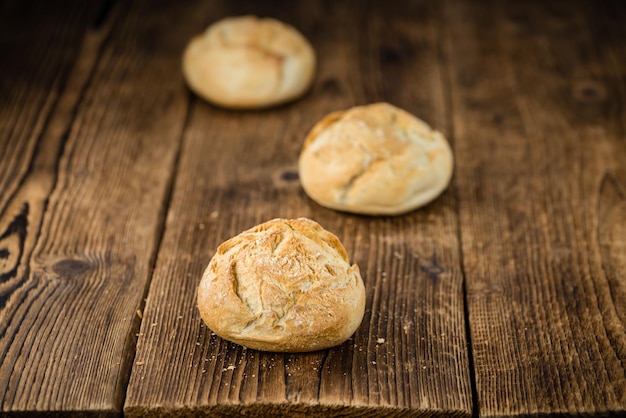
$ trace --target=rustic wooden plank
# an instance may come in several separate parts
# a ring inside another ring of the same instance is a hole
[[[427,208],[396,218],[361,217],[330,211],[315,204],[304,195],[297,180],[296,162],[306,131],[327,112],[384,99],[416,113],[440,129],[449,130],[439,53],[438,11],[429,2],[407,2],[404,6],[327,1],[315,2],[200,4],[197,13],[204,19],[192,21],[198,31],[217,18],[246,12],[273,16],[297,26],[312,42],[319,56],[318,76],[311,92],[300,101],[275,109],[256,112],[231,112],[218,109],[196,99],[184,141],[178,175],[146,305],[125,406],[126,416],[190,416],[195,414],[264,416],[285,413],[295,416],[470,416],[471,398],[454,187]],[[255,352],[221,340],[204,327],[196,307],[196,289],[202,273],[220,242],[271,217],[312,217],[341,238],[352,260],[360,265],[367,290],[367,304],[364,322],[352,339],[337,348],[305,354],[283,354]]]
[[[111,3],[110,14],[90,11],[55,10],[56,4],[42,14],[43,28],[27,27],[24,37],[38,47],[23,60],[24,75],[16,68],[9,83],[12,94],[3,107],[2,124],[12,132],[1,140],[10,150],[1,156],[5,189],[0,194],[0,262],[2,281],[0,352],[0,397],[2,415],[50,412],[65,416],[73,414],[115,416],[121,413],[139,321],[136,313],[144,297],[164,217],[164,211],[187,108],[187,93],[179,73],[178,46],[188,35],[154,30],[180,15],[177,10],[165,9],[159,2]],[[17,41],[15,56],[28,47]],[[41,71],[30,68],[44,58]]]
[[[12,297],[16,289],[24,285],[28,270],[28,263],[36,242],[46,203],[55,181],[58,158],[82,90],[88,81],[96,60],[99,48],[109,29],[102,19],[109,9],[108,5],[95,2],[89,7],[77,2],[62,5],[42,4],[33,5],[20,2],[5,5],[0,24],[0,37],[3,41],[0,64],[1,82],[0,107],[0,398],[3,412],[11,407],[6,405],[5,396],[12,382],[11,371],[17,361],[16,353],[11,350],[24,344],[25,334],[18,335],[9,328],[19,306]]]
[[[480,7],[461,1],[447,2],[446,26],[457,159],[457,175],[463,255],[473,359],[480,416],[525,416],[554,413],[566,416],[624,416],[626,412],[626,281],[626,199],[625,94],[624,5],[615,1],[606,13],[597,4],[567,1],[522,3],[499,1],[483,2]]]
[[[41,182],[47,168],[55,164],[64,132],[68,129],[71,113],[77,102],[76,92],[80,92],[88,77],[94,61],[93,53],[106,32],[106,28],[92,26],[104,10],[103,5],[95,2],[88,6],[76,2],[64,5],[39,4],[35,6],[20,2],[6,4],[0,17],[0,38],[3,42],[0,46],[0,75],[0,197],[0,214],[5,214],[0,221],[0,231],[5,239],[8,226],[23,209],[25,202],[14,197],[18,189],[24,190],[23,184],[36,170]],[[1,272],[5,274],[15,266],[14,261],[4,261]],[[50,185],[42,186],[42,195],[49,191]],[[55,136],[44,141],[39,141],[42,135]],[[30,223],[38,223],[34,216],[29,219]],[[37,146],[48,148],[43,151],[35,150]]]

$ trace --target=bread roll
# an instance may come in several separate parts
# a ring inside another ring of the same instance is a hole
[[[364,285],[357,265],[350,265],[346,252],[337,237],[312,220],[300,218],[295,220],[274,219],[243,232],[220,245],[204,273],[198,289],[198,306],[202,318],[209,328],[222,338],[253,349],[282,352],[301,352],[319,350],[340,344],[349,338],[359,326],[364,315],[365,299]]]
[[[432,201],[446,188],[452,176],[453,160],[451,148],[442,134],[432,129],[424,122],[403,110],[386,103],[378,103],[329,114],[314,126],[306,138],[299,159],[299,174],[301,183],[306,193],[320,205],[337,210],[372,215],[397,215],[413,210]]]
[[[190,88],[201,97],[219,106],[230,108],[259,108],[280,104],[294,99],[305,93],[313,81],[316,60],[313,48],[307,40],[294,28],[271,18],[258,18],[254,16],[242,16],[222,19],[212,25],[202,34],[192,39],[184,52],[183,61],[183,73]]]

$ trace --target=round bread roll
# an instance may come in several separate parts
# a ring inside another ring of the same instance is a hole
[[[293,220],[274,219],[243,232],[220,245],[204,273],[198,289],[198,306],[202,318],[209,328],[220,337],[252,349],[281,352],[301,352],[318,350],[341,344],[354,333],[362,321],[365,304],[365,288],[357,265],[350,265],[346,252],[337,237],[312,220],[301,218]]]
[[[448,186],[453,170],[453,158],[451,148],[442,134],[432,129],[424,122],[405,111],[386,103],[376,103],[329,114],[314,126],[306,138],[299,159],[299,174],[301,183],[306,193],[320,205],[342,211],[372,215],[395,215],[408,212],[426,204],[436,198]]]
[[[185,50],[183,58],[183,74],[190,88],[201,97],[219,106],[230,108],[258,108],[281,104],[303,95],[313,81],[316,60],[312,46],[297,30],[288,25],[271,18],[258,18],[254,16],[242,16],[222,19],[208,27],[204,33],[192,39]]]

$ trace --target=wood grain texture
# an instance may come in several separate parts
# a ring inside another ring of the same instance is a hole
[[[26,344],[27,326],[19,330],[24,313],[20,311],[21,298],[16,296],[24,287],[29,288],[29,261],[37,241],[46,204],[56,180],[59,155],[71,124],[81,91],[89,79],[98,54],[98,48],[107,32],[107,26],[97,26],[98,16],[106,10],[106,5],[95,2],[89,7],[76,3],[65,4],[62,12],[57,5],[40,4],[35,7],[20,3],[6,4],[0,25],[2,39],[7,40],[2,49],[2,90],[0,94],[0,402],[2,412],[12,408],[6,397],[15,385],[12,372],[19,360],[21,346]]]
[[[626,417],[626,4],[620,0],[528,2],[445,0],[291,2],[286,0],[256,1],[7,1],[0,1],[0,416],[188,416],[203,415],[380,416],[589,417]],[[362,325],[350,341],[332,349],[304,354],[262,353],[222,341],[203,325],[195,305],[199,279],[219,243],[271,217],[312,217],[341,238],[353,262],[359,263],[367,290],[367,311]],[[454,145],[456,169],[451,187],[430,206],[400,217],[361,217],[323,209],[305,196],[298,182],[297,157],[308,129],[330,111],[383,100],[409,110],[446,134]],[[299,101],[270,110],[229,112],[210,106],[189,93],[181,77],[180,58],[187,41],[219,17],[249,13],[271,16],[295,25],[312,41],[320,60],[314,87]]]
[[[295,25],[310,39],[318,54],[319,66],[314,87],[302,100],[279,108],[256,112],[222,111],[195,98],[181,153],[179,168],[163,238],[147,300],[125,407],[127,416],[189,416],[198,414],[264,416],[287,413],[293,416],[470,416],[472,409],[457,225],[453,187],[430,206],[402,217],[376,218],[353,216],[324,209],[307,198],[297,180],[297,158],[307,130],[327,112],[383,99],[416,113],[445,132],[448,128],[438,47],[437,12],[425,2],[411,2],[407,7],[332,1],[326,2],[288,2],[197,5],[197,17],[190,22],[198,32],[215,19],[245,12],[272,16]],[[249,227],[275,217],[293,218],[302,216],[312,218],[340,237],[353,261],[360,265],[368,294],[365,319],[353,338],[336,348],[305,354],[277,354],[248,350],[220,339],[203,325],[196,307],[196,289],[202,273],[219,243]]]
[[[594,5],[590,2],[535,2],[528,4],[500,1],[485,2],[474,8],[467,2],[449,1],[445,13],[457,163],[457,176],[462,242],[473,359],[480,416],[534,416],[553,413],[562,416],[624,416],[626,409],[625,261],[626,166],[625,125],[624,23],[626,15],[623,4]]]
[[[153,29],[177,14],[156,2],[129,5],[106,4],[93,10],[82,5],[56,12],[54,5],[42,12],[44,28],[51,21],[51,30],[29,29],[38,48],[12,64],[25,66],[8,71],[16,76],[9,85],[12,94],[2,112],[23,112],[24,116],[1,117],[13,123],[11,135],[0,140],[8,149],[1,157],[3,190],[0,196],[0,265],[1,269],[0,398],[2,415],[18,415],[54,412],[60,415],[120,415],[139,322],[136,314],[145,292],[157,246],[187,106],[187,93],[177,75],[180,62],[172,49],[179,35]],[[49,54],[52,61],[43,60],[41,74],[36,65]],[[20,131],[25,139],[11,139]],[[38,25],[39,19],[25,24]],[[28,45],[15,44],[29,51]]]
[[[65,4],[65,13],[60,13],[56,6],[42,4],[37,7],[25,7],[24,3],[7,5],[0,23],[0,38],[7,41],[2,44],[0,107],[0,250],[3,255],[0,259],[0,276],[3,282],[0,300],[4,300],[11,287],[9,278],[23,273],[25,265],[20,263],[20,257],[28,258],[34,244],[35,234],[25,235],[26,225],[37,228],[41,221],[44,203],[50,192],[55,179],[56,166],[81,90],[90,76],[105,29],[92,26],[100,6],[97,2],[90,7],[77,4]]]

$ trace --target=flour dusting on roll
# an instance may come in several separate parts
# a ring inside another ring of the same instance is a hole
[[[198,289],[198,305],[202,319],[212,331],[222,338],[253,349],[282,352],[301,352],[318,350],[341,344],[355,332],[363,318],[365,306],[365,290],[358,266],[350,264],[345,249],[337,237],[309,218],[293,219],[274,219],[243,232],[220,245],[204,273]]]
[[[451,179],[453,168],[452,150],[444,136],[410,113],[387,103],[376,103],[329,114],[314,126],[306,138],[299,159],[299,176],[305,192],[320,205],[337,210],[372,215],[395,215],[405,213],[431,202],[445,190]]]
[[[225,18],[209,26],[204,33],[192,39],[185,50],[183,57],[183,73],[190,88],[202,98],[219,106],[230,108],[259,108],[276,105],[292,100],[304,94],[313,82],[316,58],[313,48],[306,38],[293,27],[272,18],[259,18],[255,16],[242,16]]]

